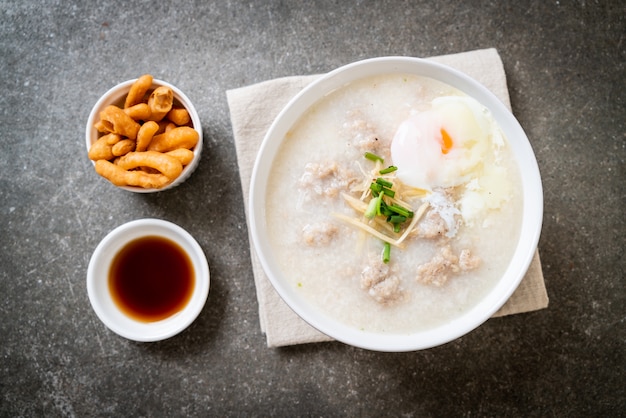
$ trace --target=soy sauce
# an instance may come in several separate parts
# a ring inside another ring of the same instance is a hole
[[[118,252],[114,258],[109,273],[109,288],[114,302],[127,316],[142,322],[152,322],[164,319],[182,310],[190,300],[195,284],[195,274],[189,257],[179,245],[168,239],[157,236],[147,236],[131,241]]]

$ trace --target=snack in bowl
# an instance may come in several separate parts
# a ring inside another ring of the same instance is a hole
[[[198,164],[202,148],[202,131],[197,113],[188,98],[175,87],[168,83],[155,79],[148,73],[135,80],[130,80],[111,89],[103,96],[93,108],[88,120],[86,136],[88,156],[93,163],[96,172],[116,186],[135,192],[151,192],[165,190],[175,186],[186,180]]]
[[[302,318],[323,333],[348,344],[381,351],[405,351],[432,347],[459,337],[481,324],[506,302],[523,277],[535,251],[541,225],[542,203],[540,179],[534,156],[523,130],[499,100],[475,81],[447,67],[414,58],[394,57],[362,61],[337,69],[308,86],[288,104],[273,123],[264,140],[253,170],[250,197],[252,239],[264,270],[279,295]]]

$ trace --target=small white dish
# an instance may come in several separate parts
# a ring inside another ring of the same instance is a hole
[[[196,318],[204,307],[208,296],[210,284],[210,274],[207,260],[201,247],[191,235],[179,226],[167,221],[156,219],[141,219],[126,223],[114,229],[97,246],[91,258],[87,273],[87,289],[90,302],[97,316],[109,329],[121,336],[134,341],[147,342],[163,340],[172,337],[187,328]],[[114,258],[129,242],[146,236],[159,236],[174,242],[186,253],[190,260],[194,273],[194,287],[189,300],[183,309],[165,319],[154,322],[142,322],[127,316],[113,300],[109,286],[110,269]]]
[[[151,193],[163,191],[174,188],[186,181],[197,167],[200,161],[203,145],[203,138],[202,129],[199,116],[194,106],[191,101],[183,92],[173,85],[167,82],[153,78],[152,86],[149,91],[151,91],[160,86],[168,87],[173,90],[175,102],[186,108],[190,116],[193,129],[197,131],[199,135],[199,140],[193,149],[194,157],[190,163],[185,166],[181,174],[172,182],[161,188],[146,188],[130,186],[115,186],[125,190],[138,193]],[[121,83],[108,90],[96,103],[92,109],[88,118],[86,129],[86,147],[88,152],[91,146],[101,135],[93,125],[99,120],[100,112],[110,105],[114,105],[123,106],[124,101],[132,85],[138,79],[133,79]],[[93,160],[91,164],[96,164]]]

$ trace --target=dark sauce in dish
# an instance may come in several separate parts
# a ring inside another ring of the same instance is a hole
[[[193,267],[190,259],[186,252],[176,243],[166,238],[158,236],[148,236],[133,240],[124,246],[114,257],[109,273],[109,288],[114,302],[127,316],[142,322],[153,322],[165,319],[182,310],[190,300],[195,286],[195,276]]]

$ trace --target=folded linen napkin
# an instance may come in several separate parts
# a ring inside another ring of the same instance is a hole
[[[227,97],[229,106],[244,199],[246,216],[248,220],[248,201],[252,170],[258,150],[266,133],[274,119],[291,98],[320,75],[287,77],[271,80],[248,86],[227,91]],[[257,292],[261,330],[266,334],[268,347],[275,347],[333,340],[331,338],[313,328],[293,312],[275,291],[263,270],[253,247],[251,247],[252,268]],[[495,49],[486,49],[429,58],[434,61],[447,65],[463,72],[481,83],[490,90],[510,109],[510,104],[504,69],[499,55]],[[516,291],[502,308],[493,317],[532,311],[547,307],[548,300],[538,252],[536,252],[530,268]]]

